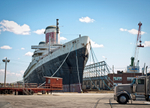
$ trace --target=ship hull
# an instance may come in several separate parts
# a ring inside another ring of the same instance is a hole
[[[86,46],[81,48],[70,52],[69,56],[67,58],[61,67],[58,71],[53,77],[59,77],[63,78],[63,91],[66,92],[81,92],[80,87],[82,83],[83,79],[83,71],[85,66],[88,59],[89,53],[86,47]],[[43,64],[34,70],[33,71],[24,81],[26,82],[24,83],[35,83],[40,84],[44,82],[45,82],[45,78],[42,76],[52,76],[56,71],[62,63],[66,57],[68,53],[67,53],[65,54],[64,54]],[[78,65],[78,71],[77,68],[77,63]],[[79,71],[79,75],[78,73]]]

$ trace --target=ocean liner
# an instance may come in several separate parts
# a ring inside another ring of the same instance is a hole
[[[64,44],[60,44],[60,37],[58,23],[58,19],[57,21],[57,25],[55,26],[50,26],[46,27],[44,34],[45,34],[45,42],[40,42],[39,45],[35,45],[31,46],[31,49],[35,49],[34,53],[32,56],[32,60],[29,65],[24,74],[23,77],[25,83],[35,83],[40,84],[44,82],[45,82],[45,80],[44,76],[56,77],[60,77],[63,78],[63,92],[80,92],[81,90],[82,83],[83,79],[83,71],[86,64],[89,56],[90,46],[90,38],[87,36],[80,36],[77,38]]]

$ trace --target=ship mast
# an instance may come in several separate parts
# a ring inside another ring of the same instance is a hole
[[[59,21],[58,23],[59,19],[56,19],[56,44],[59,44],[58,41],[59,27],[58,24],[59,26]]]

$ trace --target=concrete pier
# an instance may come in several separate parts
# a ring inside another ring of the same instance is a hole
[[[120,104],[117,103],[113,98],[113,93],[52,93],[54,94],[44,95],[36,95],[38,94],[30,95],[0,95],[0,108],[23,108],[30,107],[47,108],[113,108],[111,107],[118,108],[124,108],[128,107],[133,108],[150,108],[150,102],[148,102],[142,99],[138,99],[138,101],[133,101],[131,105],[131,101],[129,101],[129,103],[124,105]]]

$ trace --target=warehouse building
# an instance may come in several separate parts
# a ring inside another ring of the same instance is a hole
[[[112,74],[114,73],[108,74],[108,76],[114,83],[114,85],[123,84],[128,84],[132,82],[132,81],[135,77],[136,76],[140,76],[143,74],[141,73],[126,73],[122,71],[117,71],[117,74]],[[111,85],[109,84],[108,84],[109,86]]]

